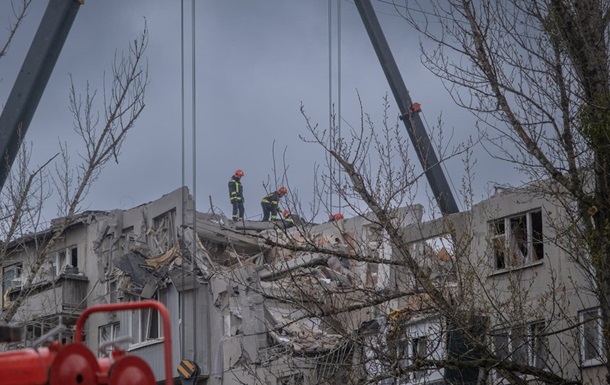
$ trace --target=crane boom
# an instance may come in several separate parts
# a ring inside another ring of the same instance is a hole
[[[22,141],[26,133],[57,60],[78,11],[83,0],[49,0],[47,8],[4,107],[0,119],[0,154],[5,163],[0,166],[0,189],[4,185]]]
[[[418,113],[412,110],[413,103],[401,75],[372,6],[370,0],[355,0],[355,4],[361,17],[392,91],[401,113],[402,119],[424,170],[428,182],[443,215],[460,212],[458,207],[425,128]]]

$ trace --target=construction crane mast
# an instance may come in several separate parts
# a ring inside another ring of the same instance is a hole
[[[47,8],[37,31],[0,117],[0,154],[3,164],[0,164],[0,189],[3,187],[12,165],[35,112],[78,11],[84,0],[49,0]]]
[[[413,104],[377,18],[370,0],[355,0],[355,4],[361,17],[387,79],[401,113],[401,118],[406,128],[423,168],[430,187],[443,215],[460,212],[458,207],[425,128],[419,115],[419,105]]]

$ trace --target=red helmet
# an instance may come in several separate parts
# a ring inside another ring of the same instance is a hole
[[[286,210],[283,211],[283,215],[285,218],[291,215],[291,212],[290,211],[286,209]]]
[[[234,176],[240,178],[243,176],[244,176],[244,172],[240,169],[239,169],[234,172]]]
[[[344,218],[343,214],[339,213],[338,213],[334,215],[334,220],[337,220],[344,219]]]
[[[287,189],[286,187],[282,186],[278,189],[278,193],[282,196],[286,194],[288,190]]]

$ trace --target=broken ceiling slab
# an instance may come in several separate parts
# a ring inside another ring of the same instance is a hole
[[[335,347],[341,342],[343,338],[340,334],[336,334],[325,331],[320,328],[321,320],[315,317],[303,317],[304,313],[295,309],[291,312],[286,313],[286,309],[277,308],[270,304],[265,305],[266,310],[273,318],[269,325],[272,330],[269,335],[277,344],[290,346],[295,353],[318,354],[327,352]]]
[[[242,221],[234,224],[234,228],[237,230],[251,230],[259,232],[261,231],[268,230],[276,228],[283,228],[283,223],[279,221]]]
[[[180,262],[181,267],[185,263],[184,259],[188,259],[192,265],[193,245],[196,244],[195,248],[196,248],[195,264],[200,271],[205,275],[209,275],[214,265],[209,251],[205,247],[199,239],[200,238],[194,236],[194,231],[190,228],[184,228],[182,231],[182,237],[179,241],[181,249],[181,255],[183,258]]]
[[[273,265],[263,267],[263,268],[257,271],[261,280],[270,280],[279,278],[296,269],[303,267],[307,267],[325,264],[328,257],[326,255],[319,253],[309,253],[311,254],[300,255],[290,260],[279,262]]]
[[[131,277],[131,281],[137,284],[137,286],[142,288],[148,284],[156,284],[159,279],[152,274],[153,269],[147,266],[146,260],[143,256],[136,253],[128,253],[114,259],[115,266],[126,274]]]
[[[232,245],[236,250],[246,252],[257,252],[261,250],[257,239],[256,238],[229,228],[218,223],[206,220],[205,217],[197,213],[196,230],[198,236],[204,240],[215,243],[228,244]]]

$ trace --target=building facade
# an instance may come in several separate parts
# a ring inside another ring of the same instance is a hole
[[[566,249],[558,232],[565,224],[562,211],[549,199],[524,189],[499,192],[470,210],[433,221],[422,221],[423,207],[417,205],[395,211],[393,221],[407,247],[400,250],[374,218],[368,215],[287,229],[280,223],[245,222],[235,225],[219,215],[195,212],[187,188],[181,188],[149,203],[126,210],[90,211],[74,216],[56,248],[48,254],[26,302],[19,309],[12,322],[23,326],[25,341],[5,348],[30,346],[60,323],[68,327],[53,338],[70,343],[76,318],[85,308],[97,304],[152,299],[160,301],[170,310],[174,377],[179,378],[178,362],[189,358],[200,367],[200,384],[318,384],[372,382],[382,384],[502,383],[512,373],[526,380],[560,378],[597,384],[605,376],[599,311],[584,268]],[[158,380],[163,379],[163,331],[161,317],[152,309],[92,315],[86,325],[85,342],[98,356],[106,356],[116,345],[147,360]],[[22,288],[37,252],[51,233],[52,229],[13,242],[2,264],[3,309],[7,308]],[[453,305],[440,309],[421,281],[430,282]],[[414,258],[421,269],[419,280],[405,261],[407,255]],[[485,347],[473,353],[468,339],[476,334]]]

